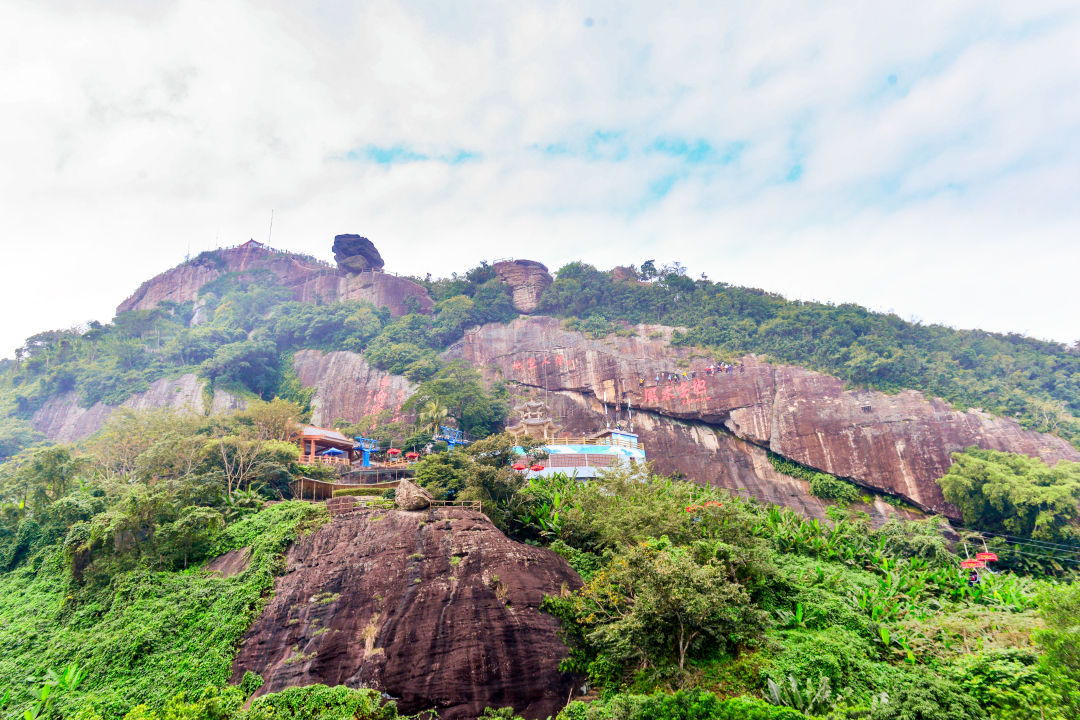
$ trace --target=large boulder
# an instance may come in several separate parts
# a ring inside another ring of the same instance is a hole
[[[395,502],[397,507],[402,510],[411,511],[423,510],[429,507],[433,498],[429,492],[422,488],[404,479],[400,480],[395,492]]]
[[[265,682],[258,695],[316,683],[374,688],[394,698],[400,712],[412,714],[434,707],[442,720],[475,720],[485,707],[512,707],[527,720],[553,717],[570,698],[573,677],[558,670],[567,650],[558,637],[558,621],[538,608],[544,596],[576,590],[582,582],[565,560],[549,550],[511,541],[481,513],[461,508],[446,508],[424,513],[363,509],[341,516],[289,547],[285,569],[257,620],[245,634],[233,664],[233,682],[239,682],[247,670],[261,675]]]
[[[384,266],[384,261],[374,244],[367,238],[354,234],[340,234],[335,237],[332,249],[339,268],[348,272],[357,273],[367,269],[381,270]]]
[[[536,311],[542,294],[553,282],[546,266],[541,263],[530,260],[510,260],[495,263],[493,267],[501,279],[511,286],[513,297],[513,306],[519,313],[530,314]]]

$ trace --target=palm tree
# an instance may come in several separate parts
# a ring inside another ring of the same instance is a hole
[[[439,426],[445,422],[448,416],[448,412],[447,408],[441,405],[437,399],[433,399],[428,401],[418,415],[418,426],[420,430],[429,432],[433,435],[437,434],[439,430]]]

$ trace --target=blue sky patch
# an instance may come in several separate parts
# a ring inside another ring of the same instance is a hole
[[[369,145],[361,149],[350,151],[344,155],[344,159],[352,162],[367,161],[382,165],[394,165],[428,161],[439,162],[454,165],[482,158],[482,153],[460,149],[451,151],[447,153],[433,156],[417,152],[406,146],[381,147],[373,145]]]

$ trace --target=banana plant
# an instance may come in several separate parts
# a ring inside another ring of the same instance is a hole
[[[774,682],[770,677],[767,681],[769,695],[766,699],[775,705],[791,707],[800,712],[807,717],[813,717],[825,714],[831,707],[831,689],[829,679],[822,675],[816,689],[811,680],[807,678],[804,688],[800,689],[799,684],[793,675],[788,675],[788,682],[782,685]]]

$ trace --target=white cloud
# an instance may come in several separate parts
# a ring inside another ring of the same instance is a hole
[[[0,297],[10,312],[0,330],[0,355],[35,331],[105,318],[139,283],[194,252],[265,236],[274,209],[274,244],[327,257],[334,233],[359,231],[375,240],[393,269],[442,274],[504,255],[536,258],[553,267],[577,258],[605,267],[653,258],[684,261],[694,273],[810,299],[852,301],[932,321],[1070,340],[1080,337],[1073,271],[1080,259],[1080,170],[1080,19],[1071,3],[769,4],[550,2],[512,7],[502,3],[259,3],[236,0],[82,4],[9,1],[0,7],[0,210],[7,260],[0,271]],[[370,158],[397,156],[415,161],[381,165]]]

